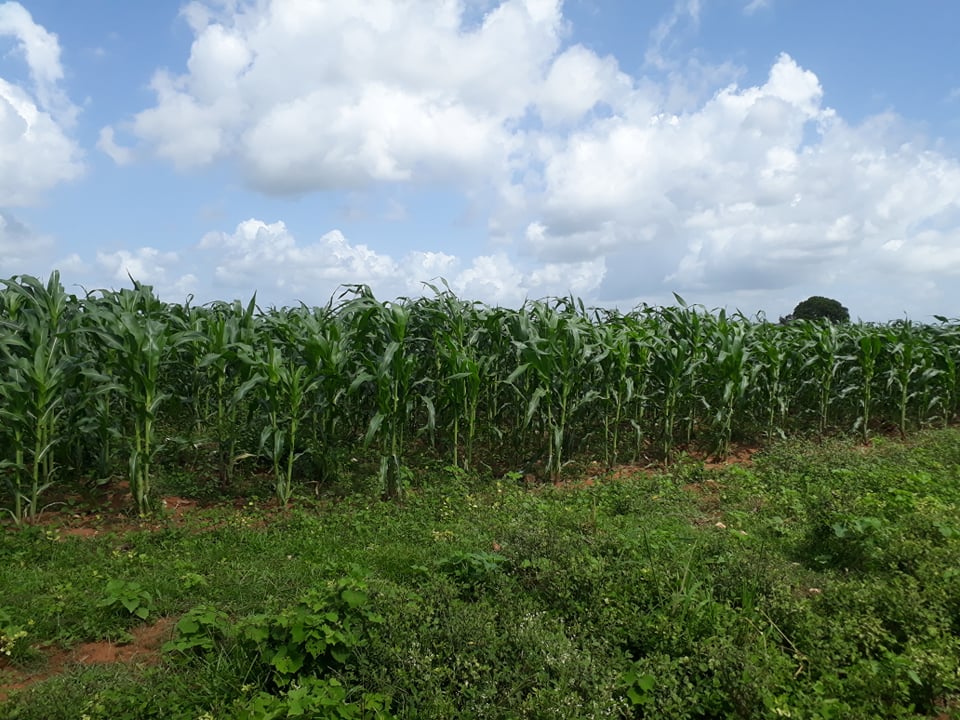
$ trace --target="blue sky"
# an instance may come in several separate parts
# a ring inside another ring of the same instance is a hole
[[[861,2],[853,0],[323,0],[84,1],[0,1],[0,275],[45,275],[57,267],[68,287],[118,287],[132,274],[171,301],[250,298],[273,304],[324,304],[342,283],[368,283],[382,299],[423,293],[423,282],[443,276],[460,296],[514,306],[530,298],[575,293],[590,304],[669,303],[675,291],[691,302],[777,317],[813,293],[837,298],[865,321],[960,314],[960,65],[954,46],[960,4],[947,0]]]

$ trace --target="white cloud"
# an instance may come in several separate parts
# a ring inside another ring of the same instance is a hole
[[[397,295],[403,293],[406,285],[404,277],[411,267],[402,268],[393,258],[375,252],[363,244],[352,245],[337,229],[327,233],[311,244],[300,245],[281,220],[270,224],[252,218],[239,224],[233,233],[214,232],[206,234],[199,247],[209,252],[214,270],[214,283],[220,287],[234,291],[254,287],[259,288],[266,297],[299,297],[314,303],[327,301],[340,284],[367,284]],[[434,259],[422,255],[421,262],[431,263]]]
[[[0,211],[0,276],[5,277],[16,274],[30,274],[38,276],[45,274],[50,253],[53,248],[53,242],[51,238],[37,234],[26,225],[8,212]]]
[[[151,247],[143,247],[133,251],[121,250],[110,252],[97,252],[97,264],[102,272],[106,273],[109,278],[123,286],[129,285],[130,278],[142,283],[152,285],[164,285],[169,281],[172,269],[176,267],[179,261],[178,253],[172,252],[164,252]]]
[[[601,58],[580,45],[574,45],[556,57],[550,66],[538,98],[538,105],[541,116],[546,122],[575,122],[601,102],[617,107],[632,90],[631,78],[619,70],[617,63],[612,57]]]
[[[456,276],[450,283],[451,288],[461,297],[472,299],[481,299],[491,303],[518,307],[528,296],[524,283],[523,275],[513,264],[510,258],[504,253],[494,255],[476,257],[471,265]]]
[[[524,243],[543,262],[580,260],[606,256],[609,272],[600,293],[613,298],[634,297],[649,290],[688,289],[717,296],[737,290],[770,290],[819,282],[850,282],[860,274],[897,272],[898,277],[939,274],[945,284],[960,267],[960,167],[957,160],[897,139],[895,123],[882,117],[853,128],[822,104],[823,91],[815,75],[782,54],[761,87],[726,86],[695,111],[677,115],[657,114],[644,121],[624,114],[598,120],[570,135],[546,157],[538,218],[528,225]],[[915,280],[903,280],[906,293]]]
[[[158,71],[151,82],[157,105],[137,114],[130,125],[132,132],[160,156],[185,169],[206,165],[220,157],[237,158],[249,184],[267,193],[295,193],[328,188],[361,187],[376,182],[469,180],[487,182],[509,177],[511,158],[520,147],[507,126],[522,120],[559,45],[563,26],[559,0],[506,0],[488,11],[477,26],[465,28],[465,4],[457,0],[414,0],[401,4],[386,0],[353,3],[319,4],[302,0],[266,0],[255,5],[191,2],[182,12],[196,35],[184,75]]]
[[[68,126],[74,122],[78,110],[69,100],[60,86],[64,74],[60,59],[60,48],[57,36],[34,22],[29,12],[17,2],[0,2],[0,36],[11,36],[17,39],[19,52],[26,62],[39,105],[52,113],[58,122]]]
[[[114,135],[114,129],[108,126],[101,129],[98,137],[97,148],[107,155],[118,165],[126,165],[132,162],[133,158],[133,153],[131,149],[118,145],[115,140]]]
[[[650,34],[645,59],[648,64],[656,68],[664,69],[674,64],[671,58],[670,45],[672,37],[686,23],[696,29],[699,25],[702,6],[701,0],[674,0],[673,8],[654,28]]]
[[[63,75],[57,37],[35,23],[28,12],[17,2],[0,3],[0,37],[11,36],[17,41],[16,50],[26,63],[30,79],[29,88],[0,75],[0,205],[13,206],[32,203],[45,191],[62,182],[74,179],[82,173],[81,152],[65,131],[75,120],[77,110],[69,101],[59,85]]]
[[[201,240],[200,247],[210,258],[203,266],[212,270],[213,278],[206,278],[222,292],[244,295],[256,287],[263,302],[281,302],[283,298],[298,298],[309,304],[323,304],[344,284],[368,284],[381,299],[423,295],[426,289],[423,283],[445,278],[453,290],[463,297],[482,300],[496,304],[519,305],[525,298],[567,294],[572,283],[578,292],[588,292],[598,286],[604,272],[602,259],[581,263],[554,263],[524,271],[504,253],[474,257],[467,262],[448,253],[413,251],[399,259],[373,250],[363,244],[352,244],[340,231],[334,230],[309,243],[299,243],[282,221],[271,223],[250,219],[239,224],[232,233],[211,232]]]
[[[90,264],[83,260],[78,253],[71,253],[55,263],[55,267],[60,270],[63,276],[81,277],[90,272],[91,268]]]
[[[557,295],[559,288],[565,288],[567,293],[571,293],[579,297],[589,296],[599,287],[606,273],[606,263],[603,256],[595,259],[581,262],[567,263],[549,263],[537,269],[530,273],[528,282],[531,288],[535,293],[541,289],[547,294]]]
[[[602,57],[579,44],[564,45],[567,31],[559,0],[370,0],[360,3],[315,3],[304,0],[263,0],[254,4],[208,1],[190,3],[182,12],[196,35],[185,73],[157,72],[152,81],[157,103],[134,117],[128,128],[144,147],[186,170],[226,159],[237,163],[248,185],[268,194],[297,194],[320,190],[362,190],[380,183],[437,183],[469,197],[497,197],[487,224],[497,249],[468,257],[420,252],[397,258],[333,232],[308,242],[297,242],[285,227],[254,220],[203,240],[223,288],[269,287],[285,296],[333,291],[337,283],[367,282],[382,296],[415,293],[421,282],[443,274],[458,293],[511,304],[527,297],[576,291],[601,300],[657,299],[669,303],[673,289],[705,299],[786,303],[783,313],[812,291],[845,288],[879,311],[914,297],[927,301],[949,291],[960,265],[960,161],[904,133],[900,119],[886,114],[852,126],[827,105],[817,74],[785,54],[773,60],[765,81],[745,85],[746,70],[731,62],[711,65],[677,49],[701,22],[701,0],[678,0],[648,37],[646,76],[625,74],[614,57]],[[756,12],[772,2],[743,0],[734,11]],[[882,302],[866,300],[882,280],[887,292]],[[388,215],[403,218],[399,207],[390,206]]]
[[[772,4],[772,0],[751,0],[743,7],[743,13],[747,15],[751,15],[760,10],[769,8]]]

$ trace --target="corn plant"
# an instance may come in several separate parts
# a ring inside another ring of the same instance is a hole
[[[621,315],[617,312],[597,312],[594,333],[599,350],[594,358],[598,373],[594,381],[596,389],[600,394],[600,422],[603,427],[603,450],[604,464],[609,468],[620,462],[620,434],[627,422],[633,428],[636,445],[636,458],[640,458],[642,442],[646,432],[643,425],[646,408],[645,392],[649,376],[648,367],[650,345],[646,327],[639,323],[634,315]]]
[[[944,377],[947,371],[938,360],[938,348],[934,345],[933,336],[925,326],[917,326],[916,333],[915,373],[916,383],[912,395],[916,426],[922,427],[936,420],[937,410],[942,404],[946,381]]]
[[[333,479],[338,469],[336,457],[341,443],[340,430],[350,412],[346,400],[349,384],[349,328],[342,323],[330,305],[322,308],[309,309],[304,307],[289,316],[290,323],[283,329],[289,351],[298,353],[307,370],[307,374],[316,384],[305,421],[308,425],[314,463],[319,470],[322,479]]]
[[[630,351],[629,336],[623,325],[615,325],[610,321],[598,325],[595,333],[598,344],[604,348],[602,359],[598,359],[599,375],[598,381],[601,421],[603,428],[603,442],[604,464],[608,469],[614,465],[618,456],[620,428],[623,422],[625,408],[633,396],[633,379],[627,370],[629,366]]]
[[[477,304],[460,301],[447,287],[442,292],[438,287],[427,284],[435,292],[436,298],[417,305],[424,333],[432,340],[435,367],[433,401],[438,413],[443,419],[443,428],[450,432],[451,461],[453,466],[469,470],[473,461],[473,447],[477,431],[478,411],[484,377],[484,362],[481,356],[482,327],[477,317]]]
[[[881,337],[869,332],[863,332],[857,339],[856,356],[860,373],[860,415],[857,421],[863,440],[867,441],[869,437],[869,428],[873,403],[873,388],[877,367],[877,363],[883,350],[883,343]]]
[[[253,349],[253,353],[244,358],[250,367],[250,377],[237,391],[236,398],[241,401],[255,387],[266,419],[260,434],[259,448],[272,462],[275,496],[278,502],[285,506],[289,504],[293,494],[294,463],[299,456],[298,443],[301,426],[310,408],[313,394],[320,383],[317,377],[311,377],[306,366],[294,357],[285,356],[273,337],[267,337],[265,345]]]
[[[644,444],[650,432],[647,416],[650,406],[651,363],[655,329],[649,321],[649,317],[644,313],[634,311],[625,316],[629,329],[629,342],[630,352],[629,361],[626,371],[628,378],[633,381],[633,390],[628,402],[627,414],[634,433],[634,461],[639,462],[643,456]]]
[[[719,458],[728,455],[735,415],[743,406],[762,368],[751,355],[748,325],[742,317],[738,321],[728,319],[725,312],[721,311],[711,339],[714,344],[707,367],[714,372],[712,385],[718,392],[713,405],[713,425],[717,436],[716,451]]]
[[[386,496],[400,499],[403,492],[402,475],[405,434],[419,401],[427,410],[427,426],[434,425],[435,412],[432,400],[422,392],[428,379],[419,374],[417,339],[408,333],[411,316],[410,309],[401,303],[378,303],[366,288],[361,288],[356,297],[344,304],[343,311],[353,327],[354,376],[350,387],[351,393],[368,392],[374,402],[363,440],[364,447],[377,442],[380,450],[380,482]]]
[[[128,417],[127,402],[111,381],[104,382],[104,370],[109,375],[117,364],[117,352],[98,339],[99,316],[110,299],[88,292],[82,302],[84,310],[80,316],[73,351],[76,356],[87,359],[75,381],[71,396],[69,424],[73,431],[70,441],[76,469],[93,473],[98,482],[104,482],[116,473],[116,456],[123,448],[125,436],[124,418]]]
[[[409,441],[424,439],[418,450],[441,455],[454,467],[476,469],[480,443],[518,469],[543,459],[549,477],[557,480],[574,450],[591,446],[608,468],[622,461],[631,427],[635,460],[654,450],[669,462],[681,443],[709,443],[722,456],[735,438],[803,431],[853,430],[866,439],[881,424],[895,425],[904,433],[931,422],[950,423],[960,407],[960,333],[955,322],[937,316],[939,326],[900,322],[883,325],[837,325],[800,321],[780,326],[677,302],[675,307],[639,307],[628,313],[588,311],[574,297],[526,303],[516,311],[457,299],[446,284],[430,285],[435,297],[382,304],[360,285],[323,307],[258,310],[254,300],[197,307],[161,303],[147,286],[67,296],[54,274],[47,283],[16,276],[0,285],[0,478],[10,489],[9,511],[19,523],[41,510],[39,499],[50,483],[68,474],[101,481],[114,475],[115,458],[123,458],[138,510],[148,511],[154,468],[173,444],[160,438],[188,438],[195,452],[211,446],[222,489],[233,484],[237,460],[258,451],[272,463],[274,492],[282,504],[291,501],[296,460],[307,453],[319,480],[337,478],[341,457],[357,442],[377,449],[380,484],[387,495],[401,496]]]
[[[0,381],[0,397],[3,401],[0,414],[12,437],[13,456],[1,459],[11,473],[9,484],[13,502],[11,514],[18,525],[26,518],[35,519],[39,510],[39,496],[53,484],[56,467],[53,449],[64,439],[58,429],[66,408],[65,399],[78,364],[70,354],[68,344],[72,332],[71,309],[77,299],[66,294],[60,283],[59,274],[54,271],[45,285],[35,278],[26,276],[5,281],[4,316],[0,338],[0,352],[4,360],[5,372]]]
[[[197,402],[200,414],[199,421],[205,430],[211,433],[216,447],[217,467],[221,488],[232,486],[236,463],[241,456],[238,445],[244,424],[242,414],[244,405],[241,389],[249,379],[253,363],[243,361],[251,357],[257,340],[256,299],[255,294],[244,308],[238,300],[233,303],[214,303],[207,312],[199,334],[205,351],[198,362],[198,371],[203,382]]]
[[[824,434],[829,426],[831,405],[850,391],[855,390],[855,386],[842,386],[840,393],[835,396],[834,392],[843,367],[848,363],[849,356],[843,353],[840,331],[836,325],[826,322],[802,321],[799,325],[803,332],[800,352],[806,359],[802,366],[803,384],[812,388],[815,401],[817,428],[820,434]]]
[[[907,429],[907,418],[910,402],[920,393],[920,385],[924,380],[928,380],[936,374],[936,368],[925,367],[924,358],[924,342],[911,321],[899,321],[886,328],[887,367],[886,384],[896,409],[896,421],[901,435],[905,436]]]
[[[650,312],[660,327],[652,339],[650,366],[652,391],[657,402],[660,415],[660,438],[663,457],[669,461],[673,453],[680,412],[687,411],[686,424],[688,437],[693,421],[693,397],[697,383],[698,366],[704,361],[698,345],[701,338],[701,321],[697,312],[683,305],[679,308],[662,308]]]
[[[593,329],[581,304],[579,313],[575,311],[576,303],[572,298],[559,299],[554,306],[544,302],[529,302],[530,311],[519,316],[519,337],[515,339],[520,364],[508,378],[508,382],[515,384],[520,377],[528,377],[532,391],[526,401],[524,417],[526,426],[536,419],[546,435],[547,449],[546,471],[552,480],[559,479],[563,464],[563,456],[569,424],[577,412],[600,397],[596,389],[587,387],[583,381],[586,367],[601,352],[593,339]],[[521,388],[517,385],[518,396],[523,397]]]
[[[123,397],[128,414],[128,477],[130,490],[139,512],[143,515],[150,510],[152,467],[160,446],[156,430],[156,423],[163,404],[170,396],[163,383],[164,370],[178,347],[194,339],[154,295],[151,287],[135,282],[133,289],[123,289],[114,293],[103,293],[102,301],[96,305],[93,332],[101,345],[111,353],[113,364],[107,370],[109,375],[99,370],[88,370],[86,374],[100,383],[100,391],[116,393]]]
[[[479,348],[477,357],[481,357],[483,381],[480,392],[479,411],[482,420],[480,430],[488,443],[501,443],[510,431],[514,431],[510,437],[515,449],[522,443],[523,427],[523,411],[515,402],[515,385],[506,381],[518,365],[514,340],[516,319],[520,313],[503,308],[485,308],[476,318],[482,329],[478,337]]]
[[[934,362],[939,370],[940,384],[941,391],[939,397],[940,421],[944,427],[948,426],[955,415],[960,397],[960,348],[960,334],[955,323],[951,324],[947,318],[942,316],[935,316],[940,325],[930,327],[932,351],[934,355]]]
[[[796,407],[801,407],[802,376],[805,359],[803,353],[806,330],[802,325],[775,325],[762,321],[753,331],[753,355],[762,369],[757,378],[755,414],[767,438],[777,437],[785,438],[790,425],[796,425],[796,420],[791,418],[791,411]]]

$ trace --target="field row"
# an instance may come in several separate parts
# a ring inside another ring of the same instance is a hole
[[[234,486],[238,470],[256,464],[269,472],[272,494],[288,504],[302,479],[334,484],[359,451],[372,458],[384,493],[401,495],[411,446],[466,471],[477,470],[476,447],[495,448],[516,472],[536,463],[549,478],[558,479],[570,458],[584,452],[606,464],[671,459],[679,446],[694,443],[723,457],[732,443],[799,434],[900,432],[949,423],[957,413],[960,324],[944,319],[926,326],[903,320],[887,324],[773,323],[693,306],[639,307],[628,313],[586,308],[572,297],[529,302],[514,310],[461,300],[441,286],[430,297],[381,303],[363,286],[351,287],[325,307],[259,308],[254,301],[198,305],[161,303],[148,285],[76,296],[66,292],[55,272],[46,283],[23,275],[5,281],[0,297],[0,472],[9,490],[5,506],[17,522],[38,513],[46,490],[59,483],[126,477],[140,513],[150,509],[157,464],[188,455],[212,466],[224,493]]]

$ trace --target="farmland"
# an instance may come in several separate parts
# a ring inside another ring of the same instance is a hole
[[[163,303],[146,286],[74,296],[53,275],[46,283],[23,276],[6,281],[0,299],[0,471],[5,487],[0,576],[0,681],[16,686],[0,717],[177,718],[218,717],[559,717],[934,717],[951,712],[960,688],[960,436],[950,426],[957,414],[960,325],[945,318],[934,324],[776,324],[683,304],[621,312],[586,308],[572,297],[529,302],[515,311],[461,300],[440,285],[431,297],[381,303],[360,285],[320,308],[258,308],[255,300],[199,306]],[[147,661],[104,665],[72,661],[40,682],[52,654],[94,642],[129,640],[160,621],[169,631]],[[725,457],[759,447],[748,464],[724,464]]]
[[[238,470],[266,467],[270,490],[281,504],[289,503],[303,478],[324,487],[350,474],[359,447],[374,459],[382,492],[399,498],[409,475],[408,456],[414,444],[463,471],[534,472],[550,480],[560,480],[568,461],[585,454],[609,467],[626,462],[670,461],[679,447],[695,447],[723,458],[732,442],[837,432],[857,434],[866,441],[875,430],[907,432],[950,423],[959,404],[960,325],[945,320],[930,326],[901,321],[884,325],[799,322],[783,325],[691,307],[640,307],[629,313],[588,309],[571,297],[530,302],[517,311],[467,302],[438,287],[433,298],[380,302],[359,285],[325,306],[259,310],[254,301],[193,306],[162,303],[148,286],[68,295],[54,273],[47,283],[23,276],[6,281],[0,304],[2,428],[0,442],[10,513],[17,523],[38,514],[46,492],[64,483],[125,477],[137,512],[151,509],[153,479],[164,460],[210,466],[221,494],[233,491]],[[477,457],[476,447],[496,448],[496,456]]]

